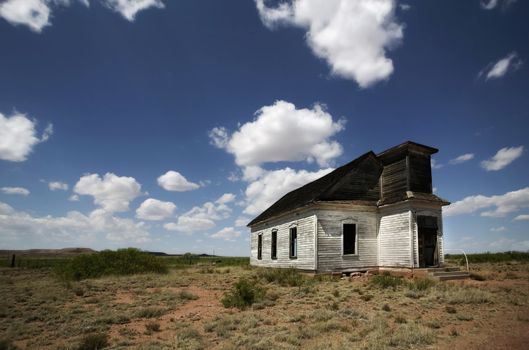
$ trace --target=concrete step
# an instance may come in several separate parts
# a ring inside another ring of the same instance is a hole
[[[439,271],[435,272],[430,272],[428,273],[429,275],[434,277],[439,276],[443,276],[458,275],[467,272],[461,271]]]
[[[470,276],[469,273],[463,272],[457,275],[439,276],[437,276],[433,277],[437,280],[442,281],[461,280],[465,280],[471,277]]]
[[[458,267],[439,267],[437,268],[427,268],[427,270],[429,273],[432,272],[447,272],[460,271],[460,268]]]

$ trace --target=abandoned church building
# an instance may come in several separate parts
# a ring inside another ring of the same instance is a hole
[[[409,141],[377,154],[371,151],[322,177],[285,195],[247,225],[251,230],[251,264],[255,266],[293,268],[316,272],[341,272],[391,268],[416,268],[437,266],[443,263],[442,207],[449,203],[432,192],[431,155],[439,151],[434,148]]]

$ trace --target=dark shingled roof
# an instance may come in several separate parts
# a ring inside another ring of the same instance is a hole
[[[326,175],[295,190],[289,192],[249,223],[248,226],[260,222],[287,211],[299,208],[319,200],[329,200],[329,195],[335,185],[339,183],[343,178],[350,174],[357,178],[361,179],[367,177],[372,171],[372,163],[379,165],[381,173],[382,166],[374,153],[371,151],[346,164],[338,168]],[[363,199],[361,192],[353,198],[346,198],[348,199]],[[376,185],[378,185],[379,172],[376,176]],[[373,205],[376,205],[377,198],[373,200]],[[366,193],[370,188],[365,188]],[[365,183],[363,187],[369,187]],[[335,198],[338,199],[345,199],[345,198]]]
[[[248,224],[250,226],[292,210],[300,208],[319,201],[331,202],[346,201],[376,206],[396,201],[394,199],[383,203],[380,200],[380,193],[379,180],[385,164],[391,163],[394,158],[410,151],[418,152],[428,155],[436,153],[438,149],[408,141],[375,155],[371,150],[354,160],[338,168],[326,175],[286,194]],[[399,200],[404,200],[412,198],[431,201],[436,201],[445,205],[447,201],[432,194],[411,192],[403,193]]]

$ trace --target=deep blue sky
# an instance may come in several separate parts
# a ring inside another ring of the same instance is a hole
[[[49,25],[39,33],[23,25],[14,25],[0,17],[0,113],[7,118],[20,112],[36,123],[38,137],[49,123],[55,129],[49,140],[35,145],[25,161],[0,160],[0,187],[20,187],[29,190],[29,195],[0,193],[0,201],[15,210],[0,218],[0,248],[26,248],[86,245],[99,249],[131,246],[169,252],[200,252],[239,255],[248,255],[247,228],[234,226],[236,218],[247,219],[253,216],[242,213],[248,202],[245,191],[250,181],[240,179],[241,170],[230,153],[213,146],[207,133],[213,128],[222,126],[232,132],[255,118],[254,112],[279,100],[290,102],[300,109],[323,103],[334,121],[346,119],[345,128],[329,137],[342,145],[344,151],[328,165],[339,166],[370,150],[378,152],[409,139],[441,149],[434,159],[444,166],[433,171],[434,183],[438,194],[454,203],[469,196],[500,196],[529,187],[529,165],[527,155],[529,124],[529,3],[523,1],[486,11],[478,1],[407,1],[409,9],[396,8],[393,19],[404,27],[401,42],[384,54],[393,61],[394,72],[386,79],[362,89],[355,80],[332,75],[326,60],[316,57],[305,39],[307,30],[290,24],[271,29],[263,25],[253,1],[213,1],[177,0],[164,2],[165,8],[149,8],[138,13],[132,22],[92,0],[89,8],[77,3],[67,7],[54,7]],[[123,238],[117,241],[97,232],[89,241],[57,234],[57,223],[69,210],[88,215],[98,207],[91,195],[81,195],[79,201],[68,200],[82,175],[107,173],[135,178],[144,194],[130,201],[130,210],[114,212],[114,217],[146,222],[149,239]],[[529,249],[529,221],[513,218],[529,213],[529,196],[524,192],[511,198],[506,196],[472,211],[444,217],[446,247],[473,251]],[[231,209],[210,228],[186,234],[162,228],[192,208],[217,199],[224,193],[234,193],[237,199],[227,204]],[[146,198],[173,202],[177,207],[172,216],[160,221],[146,221],[135,218],[135,211]],[[201,188],[184,192],[165,191],[155,180],[171,169],[195,183],[203,182]],[[524,146],[523,154],[498,171],[486,171],[479,162],[493,157],[501,148]],[[315,171],[320,168],[316,162],[288,161],[263,163],[262,167],[271,171],[287,167]],[[511,53],[516,53],[510,68],[503,76],[487,80],[483,73]],[[225,228],[241,234],[230,241],[208,237]],[[501,205],[510,207],[501,217],[491,217],[480,215]],[[49,191],[48,181],[60,181],[69,185],[68,191]],[[475,157],[458,165],[447,164],[450,160],[471,152]],[[228,181],[230,173],[238,174],[238,181]],[[43,223],[49,214],[50,225]]]

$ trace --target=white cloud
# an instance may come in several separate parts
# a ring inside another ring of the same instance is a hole
[[[400,2],[399,7],[402,11],[407,11],[411,9],[411,5],[403,3],[401,3]]]
[[[251,218],[245,217],[238,217],[235,221],[235,223],[234,223],[236,227],[246,227],[246,226],[251,220]]]
[[[176,209],[176,205],[171,202],[165,202],[151,198],[144,201],[136,211],[136,217],[140,219],[157,221],[158,220],[163,220],[167,218],[172,216],[175,209]]]
[[[468,161],[474,158],[475,155],[472,153],[468,153],[461,155],[449,161],[450,164],[454,165],[463,163]]]
[[[0,113],[0,159],[9,161],[20,162],[25,161],[33,149],[34,146],[41,142],[48,140],[53,131],[52,125],[50,123],[45,129],[41,138],[39,139],[36,133],[36,122],[29,119],[24,114],[16,113],[10,117],[6,117]]]
[[[289,192],[321,177],[329,173],[332,169],[323,169],[315,172],[311,172],[303,170],[297,171],[289,168],[272,171],[267,171],[263,176],[249,184],[245,191],[246,197],[246,207],[243,212],[250,215],[259,214],[284,195]]]
[[[501,238],[497,240],[489,243],[490,250],[501,252],[502,251],[525,251],[529,250],[529,240],[524,240],[524,241],[508,238]]]
[[[508,229],[504,226],[499,226],[501,227],[494,227],[489,230],[492,232],[503,232],[507,230]]]
[[[493,10],[501,4],[501,7],[504,9],[508,8],[508,7],[516,2],[516,0],[481,0],[480,3],[481,8],[485,10]]]
[[[232,227],[226,227],[211,235],[210,237],[214,238],[223,239],[227,241],[234,241],[236,237],[240,237],[241,233],[237,231]]]
[[[212,228],[216,225],[215,221],[226,219],[230,216],[232,209],[225,204],[232,201],[235,197],[231,198],[230,194],[224,194],[214,202],[207,202],[200,206],[196,206],[187,212],[178,217],[177,223],[168,223],[164,225],[164,229],[172,231],[177,231],[186,234],[191,234],[197,231],[204,231]]]
[[[224,127],[214,127],[208,134],[210,138],[210,143],[216,147],[219,148],[226,148],[228,145],[229,139],[229,135],[228,130]]]
[[[112,10],[121,14],[125,18],[130,21],[134,21],[136,14],[141,11],[152,7],[161,9],[165,7],[161,0],[102,0],[103,4]]]
[[[181,192],[194,190],[199,188],[200,185],[189,181],[182,175],[179,172],[171,170],[160,176],[157,180],[158,184],[163,188],[168,191],[174,191]]]
[[[106,173],[102,178],[97,174],[90,174],[82,176],[76,184],[74,188],[74,192],[80,195],[89,195],[94,197],[94,203],[100,206],[108,212],[120,212],[129,210],[129,203],[137,197],[141,195],[141,185],[132,177],[120,177],[112,173]]]
[[[13,25],[25,25],[33,31],[39,33],[46,27],[51,25],[52,12],[54,7],[59,6],[70,6],[72,2],[78,2],[73,0],[6,0],[0,4],[0,16]],[[160,0],[99,0],[102,4],[111,10],[120,14],[129,21],[134,21],[136,15],[141,11],[150,8],[164,8],[164,3]],[[88,8],[89,6],[89,0],[77,0]]]
[[[518,53],[514,52],[499,60],[495,63],[490,63],[478,74],[478,78],[484,75],[486,80],[500,78],[504,76],[509,72],[512,72],[520,68],[523,63],[522,59],[519,59],[517,54]]]
[[[334,122],[332,116],[324,110],[322,105],[317,104],[311,109],[297,109],[294,104],[284,101],[277,101],[272,105],[263,107],[257,111],[255,120],[244,124],[230,136],[224,128],[221,141],[219,137],[219,128],[213,129],[210,133],[210,137],[214,145],[225,149],[234,156],[237,164],[244,167],[257,166],[265,162],[296,161],[306,160],[310,162],[315,161],[321,165],[326,165],[333,159],[342,154],[342,148],[339,143],[329,139],[344,128],[344,120]]]
[[[35,32],[41,32],[44,27],[50,25],[49,19],[51,10],[48,5],[49,1],[43,0],[8,0],[0,4],[0,16],[13,25],[25,25]]]
[[[76,194],[71,195],[68,199],[70,201],[79,201],[80,199],[80,197]]]
[[[485,170],[490,171],[496,171],[500,170],[504,168],[522,155],[524,149],[523,145],[518,147],[506,147],[499,150],[491,159],[482,161],[481,165]]]
[[[48,185],[49,189],[52,191],[60,190],[67,191],[69,187],[68,184],[58,181],[51,181],[53,182],[49,182]]]
[[[143,222],[136,222],[130,219],[116,217],[101,209],[94,210],[88,216],[76,211],[67,212],[66,216],[56,217],[51,216],[35,217],[27,213],[15,210],[9,206],[0,202],[0,241],[19,241],[21,245],[37,241],[46,243],[53,242],[61,244],[76,244],[81,245],[92,244],[99,241],[103,238],[110,241],[136,243],[142,243],[150,241],[150,236]]]
[[[224,194],[216,200],[216,203],[219,204],[226,204],[232,202],[236,199],[236,195],[232,193],[226,193]]]
[[[394,69],[392,60],[386,57],[386,50],[390,49],[397,45],[403,37],[403,26],[397,22],[394,14],[395,10],[395,1],[391,0],[294,0],[291,4],[283,2],[276,8],[271,8],[265,5],[265,0],[255,0],[260,17],[266,27],[273,28],[278,25],[290,25],[300,27],[307,30],[306,39],[309,46],[315,55],[325,60],[331,68],[332,73],[343,78],[355,80],[363,89],[379,81],[387,79],[392,73]]]
[[[517,216],[512,220],[519,221],[529,221],[529,214],[522,214]]]
[[[431,165],[432,169],[439,169],[443,167],[445,165],[438,163],[437,162],[435,159],[431,158]]]
[[[26,196],[30,194],[30,191],[25,188],[19,187],[2,187],[1,189],[0,187],[0,192],[7,194],[21,195]]]
[[[529,207],[529,187],[528,187],[514,191],[508,192],[502,195],[486,196],[481,195],[469,196],[446,207],[443,212],[446,216],[450,216],[474,213],[475,212],[481,211],[480,215],[487,217],[503,217],[509,214]],[[487,211],[482,211],[485,209],[490,209]]]

